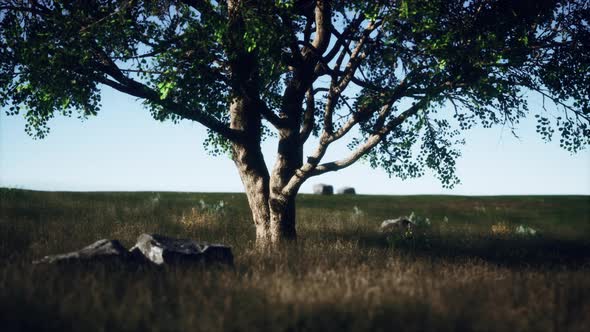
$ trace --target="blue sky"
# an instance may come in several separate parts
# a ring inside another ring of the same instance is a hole
[[[151,191],[240,192],[244,190],[232,161],[226,157],[208,156],[201,145],[206,131],[197,123],[185,122],[178,124],[157,122],[132,98],[105,88],[103,95],[103,107],[98,116],[82,122],[75,118],[58,117],[49,122],[52,130],[49,136],[43,140],[34,140],[25,134],[22,116],[10,117],[0,114],[0,186],[41,190],[90,191]],[[373,170],[367,165],[359,163],[339,172],[327,174],[307,180],[300,192],[309,193],[314,183],[328,183],[337,187],[354,186],[359,194],[447,194],[470,195],[569,194],[590,194],[590,149],[573,155],[561,149],[556,142],[544,143],[535,132],[535,121],[529,118],[518,126],[519,139],[515,138],[508,129],[500,127],[489,129],[475,128],[464,134],[467,142],[462,149],[463,156],[458,160],[457,169],[462,183],[451,190],[443,189],[439,181],[430,174],[418,179],[404,181],[388,177],[383,170]],[[274,160],[275,141],[264,142],[263,150],[270,169]],[[348,151],[342,144],[332,147],[325,160],[341,157]],[[309,142],[309,150],[316,142]]]

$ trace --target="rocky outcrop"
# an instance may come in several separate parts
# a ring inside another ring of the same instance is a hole
[[[39,260],[34,261],[33,264],[48,264],[71,265],[77,263],[114,263],[135,266],[141,264],[162,266],[163,265],[192,265],[196,264],[203,265],[219,264],[224,265],[233,265],[233,256],[231,248],[225,245],[204,243],[188,239],[179,239],[153,234],[143,234],[138,237],[136,245],[128,250],[117,240],[102,239],[77,251],[62,254],[47,256]]]
[[[158,265],[169,264],[207,264],[216,264],[233,265],[233,255],[230,247],[224,245],[203,243],[188,239],[177,239],[155,234],[143,234],[138,237],[136,245],[130,249],[131,253],[140,253],[152,262]]]
[[[127,251],[119,241],[115,240],[101,239],[77,251],[62,254],[47,256],[39,260],[32,262],[35,264],[55,264],[70,263],[93,262],[117,262],[134,261],[138,259],[138,258]]]

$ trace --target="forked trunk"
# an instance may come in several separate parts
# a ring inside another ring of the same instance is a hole
[[[229,33],[226,47],[229,53],[228,60],[232,85],[232,101],[230,107],[230,128],[242,134],[239,138],[232,141],[233,158],[238,170],[246,192],[256,229],[256,247],[267,247],[281,242],[286,239],[295,239],[295,194],[286,195],[282,191],[296,168],[301,166],[301,150],[299,143],[300,115],[288,120],[289,126],[280,130],[279,155],[271,179],[260,147],[263,128],[259,99],[260,93],[259,64],[254,52],[247,51],[244,41],[244,35],[246,31],[241,1],[232,0],[228,2]],[[295,85],[289,88],[290,92],[285,104],[289,106],[285,114],[297,114],[300,110],[303,93],[295,93],[300,90],[305,92],[306,88],[294,89]]]
[[[251,159],[245,162],[244,160],[249,158],[239,158],[246,156],[252,152],[242,148],[234,148],[234,159],[238,168],[245,189],[256,230],[256,247],[263,249],[289,241],[295,240],[297,235],[295,226],[296,222],[295,196],[287,197],[280,195],[271,194],[269,188],[270,181],[268,175],[253,166]]]
[[[253,180],[252,185],[246,188],[246,193],[256,229],[256,247],[263,249],[278,245],[295,240],[297,236],[295,225],[296,218],[295,203],[295,197],[285,200],[281,200],[273,198],[267,199],[265,195],[261,193],[261,189],[258,185],[258,179],[249,178]]]
[[[298,188],[292,190],[285,194],[284,189],[297,168],[301,163],[301,150],[296,148],[291,149],[299,143],[291,138],[296,135],[290,135],[281,139],[279,145],[279,153],[271,176],[270,176],[264,160],[258,135],[249,135],[255,139],[233,143],[233,158],[238,170],[246,192],[256,229],[256,246],[262,248],[297,239],[295,199]],[[232,122],[233,128],[245,129],[258,128],[260,119],[255,119],[256,122],[248,122],[253,119],[244,116],[249,114],[244,103],[236,100],[232,106],[233,113]]]
[[[285,183],[286,179],[278,179],[281,173],[273,172],[273,179],[269,177],[259,146],[234,145],[234,160],[237,167],[245,189],[256,230],[256,247],[265,248],[288,241],[295,240],[297,235],[295,226],[296,220],[295,195],[286,196],[280,193],[280,184]]]

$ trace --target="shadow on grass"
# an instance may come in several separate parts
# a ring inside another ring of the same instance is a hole
[[[357,242],[360,247],[379,249],[391,249],[405,255],[439,259],[462,260],[473,258],[480,259],[491,263],[506,266],[555,267],[578,267],[585,264],[590,266],[590,240],[581,238],[575,239],[566,239],[543,236],[528,237],[510,236],[495,236],[483,234],[474,235],[450,234],[423,234],[410,237],[400,237],[374,232],[351,233],[334,231],[320,234],[325,241],[344,241]]]
[[[4,332],[33,331],[189,331],[198,326],[197,330],[210,331],[224,330],[219,315],[227,308],[230,314],[240,315],[239,307],[244,306],[250,310],[262,312],[270,308],[262,292],[256,289],[247,289],[225,285],[223,281],[216,280],[217,276],[234,276],[233,269],[229,267],[196,265],[188,266],[161,267],[152,265],[128,265],[110,262],[99,262],[94,264],[44,265],[33,265],[22,262],[8,267],[0,283],[0,330]],[[255,319],[247,317],[239,317],[235,320],[247,326],[257,324]],[[199,313],[199,321],[195,322],[187,318]],[[225,302],[227,298],[233,299],[231,303]],[[201,288],[204,283],[210,287]]]

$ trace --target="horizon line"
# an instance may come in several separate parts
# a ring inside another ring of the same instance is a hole
[[[323,196],[446,196],[469,197],[499,197],[522,196],[537,196],[541,197],[546,196],[575,196],[590,197],[590,194],[570,193],[565,194],[561,193],[542,193],[512,194],[508,193],[502,194],[458,194],[440,193],[396,194],[368,193],[344,194],[339,194],[335,193],[331,195],[324,195],[307,192],[301,192],[297,194]],[[165,190],[57,190],[35,189],[20,187],[10,187],[0,186],[0,190],[15,190],[52,193],[174,193],[197,194],[247,194],[243,191],[199,191]]]

